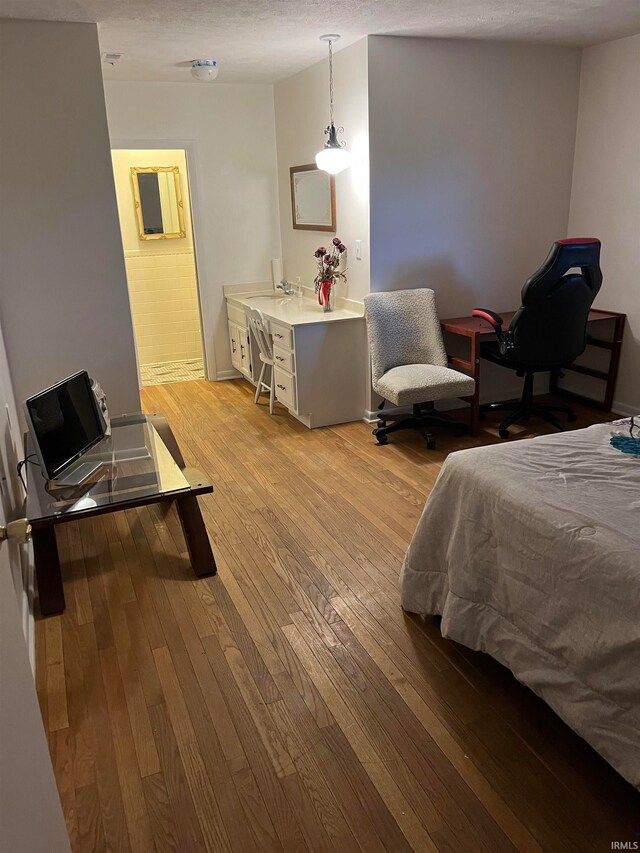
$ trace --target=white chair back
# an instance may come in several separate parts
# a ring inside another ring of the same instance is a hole
[[[250,308],[247,313],[248,321],[250,329],[253,333],[261,355],[271,363],[273,360],[273,353],[271,337],[267,331],[265,319],[261,311],[255,308]]]

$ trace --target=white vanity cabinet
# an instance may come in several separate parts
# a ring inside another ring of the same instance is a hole
[[[229,341],[232,366],[253,382],[253,362],[251,341],[244,309],[228,303],[228,318]]]
[[[227,297],[233,366],[255,383],[254,379],[241,366],[241,354],[232,350],[248,325],[237,313],[252,307],[259,307],[265,318],[273,344],[275,396],[279,403],[307,427],[312,428],[362,419],[365,409],[365,395],[367,384],[367,360],[366,331],[363,315],[352,310],[340,309],[326,314],[310,300],[260,299],[252,302],[251,297]],[[256,342],[251,341],[247,350],[251,358],[252,349],[258,361]],[[235,329],[241,330],[236,337]]]

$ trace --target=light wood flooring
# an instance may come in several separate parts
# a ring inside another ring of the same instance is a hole
[[[281,410],[273,417],[252,402],[252,389],[242,381],[211,383],[201,381],[144,389],[144,407],[167,415],[189,464],[203,469],[216,484],[215,494],[200,499],[220,570],[216,578],[194,580],[174,510],[152,507],[60,527],[59,537],[68,606],[64,615],[37,621],[37,689],[73,850],[79,851],[194,851],[333,851],[337,853],[388,851],[488,851],[608,851],[612,841],[640,840],[640,796],[533,695],[491,659],[441,639],[436,618],[422,620],[402,613],[396,583],[404,552],[447,450],[494,440],[487,432],[479,440],[440,438],[437,452],[427,452],[421,437],[404,434],[384,448],[376,446],[366,425],[357,423],[309,432]]]

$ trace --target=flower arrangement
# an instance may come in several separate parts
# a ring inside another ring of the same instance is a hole
[[[319,304],[327,311],[331,311],[331,298],[333,286],[339,281],[347,282],[346,269],[342,270],[340,268],[344,254],[347,248],[338,237],[334,237],[331,248],[321,246],[315,251],[314,256],[317,260],[318,271],[314,280],[315,288]]]

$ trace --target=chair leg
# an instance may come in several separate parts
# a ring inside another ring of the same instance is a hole
[[[540,418],[546,421],[560,431],[565,431],[564,425],[557,419],[553,413],[547,410],[538,410],[534,413]]]
[[[270,414],[274,414],[275,393],[275,389],[274,368],[271,364],[270,379],[270,399],[269,408]]]
[[[379,427],[372,433],[377,436],[382,436],[405,429],[416,429],[416,421],[412,418],[408,417],[393,422],[387,426]]]
[[[256,392],[254,398],[254,403],[258,403],[260,395],[262,391],[262,384],[265,371],[267,364],[263,362],[260,374],[257,385]]]

